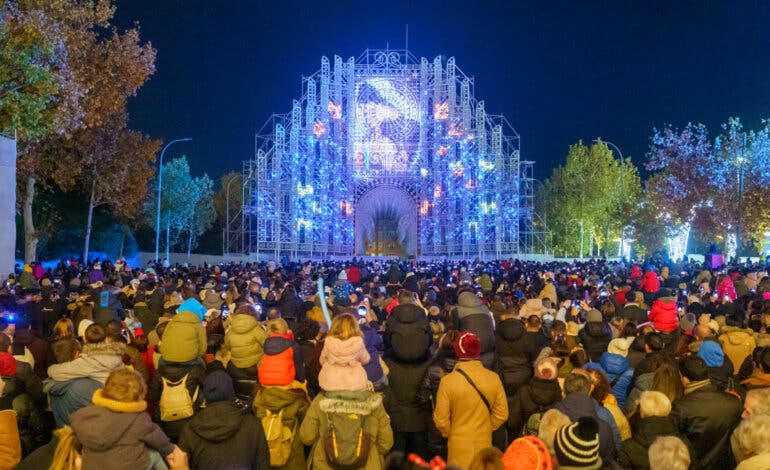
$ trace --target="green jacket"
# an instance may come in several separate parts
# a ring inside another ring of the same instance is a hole
[[[164,360],[168,362],[187,362],[205,354],[207,349],[207,339],[205,330],[199,318],[195,313],[188,311],[183,311],[178,313],[169,321],[163,334],[160,349],[161,355]]]
[[[230,351],[231,357],[231,361],[235,367],[244,368],[258,366],[263,356],[263,345],[267,336],[265,331],[253,316],[246,314],[237,314],[232,317],[230,327],[225,336],[225,345]]]
[[[253,404],[254,413],[260,421],[266,414],[266,409],[278,414],[283,408],[283,421],[285,425],[293,427],[297,423],[293,442],[291,455],[285,465],[278,467],[270,467],[285,470],[303,470],[306,464],[303,445],[299,435],[300,424],[304,419],[310,404],[305,390],[299,386],[299,382],[294,382],[298,387],[262,387],[257,390]]]
[[[366,465],[363,470],[381,470],[384,466],[384,457],[393,446],[393,435],[390,423],[390,419],[383,405],[381,395],[370,391],[340,391],[338,392],[325,392],[320,394],[313,400],[300,428],[300,438],[305,445],[312,445],[308,467],[314,470],[333,470],[327,463],[323,443],[323,438],[328,426],[326,415],[323,410],[329,410],[367,415],[367,419],[365,423],[365,431],[373,437],[373,444],[370,450]]]

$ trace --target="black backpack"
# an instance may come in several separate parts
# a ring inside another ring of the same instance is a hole
[[[397,360],[403,362],[418,362],[425,359],[429,353],[433,335],[427,317],[425,322],[413,323],[389,322],[387,332],[393,357]]]

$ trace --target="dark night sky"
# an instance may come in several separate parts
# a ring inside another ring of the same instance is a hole
[[[522,157],[536,161],[536,176],[543,178],[564,161],[568,146],[581,138],[585,143],[599,136],[616,144],[641,165],[653,127],[669,123],[683,127],[688,121],[705,123],[713,133],[731,115],[741,116],[747,127],[757,127],[762,117],[770,117],[770,2],[758,1],[543,1],[339,1],[330,2],[206,0],[117,0],[117,23],[126,26],[138,20],[145,40],[150,40],[158,51],[157,72],[130,103],[131,125],[163,141],[190,135],[195,141],[173,146],[166,158],[186,153],[194,172],[207,171],[212,178],[241,167],[241,161],[254,155],[254,134],[272,113],[286,113],[300,93],[300,78],[319,69],[321,55],[357,56],[366,48],[403,48],[405,25],[409,24],[409,48],[417,57],[454,56],[460,69],[475,79],[476,98],[485,100],[488,112],[505,114],[522,137]]]

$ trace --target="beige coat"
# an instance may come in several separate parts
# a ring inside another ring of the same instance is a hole
[[[492,432],[508,419],[508,409],[505,391],[497,374],[484,368],[479,360],[459,361],[454,371],[444,376],[439,385],[433,417],[436,427],[444,437],[448,437],[448,464],[467,468],[476,452],[492,445]],[[487,413],[485,405],[476,391],[456,369],[461,369],[466,372],[487,399],[491,408],[491,414]]]
[[[721,344],[725,354],[728,356],[733,365],[735,371],[737,372],[745,360],[752,352],[756,346],[756,342],[753,331],[749,329],[742,329],[734,327],[726,327],[722,330],[725,331],[718,339]]]
[[[12,410],[2,410],[0,413],[0,470],[9,470],[15,467],[21,461],[21,446],[17,424],[16,413]]]

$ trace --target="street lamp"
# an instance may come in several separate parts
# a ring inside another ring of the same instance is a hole
[[[620,179],[621,195],[620,193],[621,201],[621,209],[620,213],[621,218],[620,237],[620,249],[621,259],[624,255],[624,232],[625,224],[622,218],[624,215],[623,207],[625,202],[624,197],[625,190],[624,181],[624,176],[625,168],[622,151],[614,143],[597,138],[593,143],[603,143],[612,147],[618,152],[620,163]]]
[[[159,161],[158,180],[156,222],[155,259],[156,263],[159,258],[160,225],[161,205],[162,177],[162,170],[164,153],[168,147],[177,142],[182,142],[191,141],[191,138],[187,137],[173,140],[167,143],[162,150]]]

